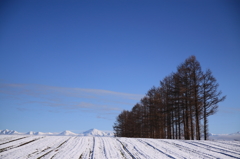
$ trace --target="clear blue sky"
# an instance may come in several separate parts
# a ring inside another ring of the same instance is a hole
[[[152,86],[159,86],[159,81],[172,72],[175,72],[178,65],[191,55],[195,55],[201,64],[203,70],[210,68],[220,85],[219,88],[227,98],[224,102],[220,103],[218,113],[210,117],[209,130],[213,133],[232,133],[240,130],[240,12],[240,2],[231,0],[193,1],[139,1],[133,0],[97,1],[93,0],[89,1],[39,0],[20,1],[2,0],[0,6],[0,129],[11,129],[23,132],[31,131],[58,132],[65,130],[70,130],[77,133],[92,128],[103,130],[111,130],[116,117],[124,109],[130,110]]]

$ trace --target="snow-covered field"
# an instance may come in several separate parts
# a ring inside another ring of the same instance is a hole
[[[52,159],[66,159],[70,158],[83,159],[94,158],[99,159],[110,158],[108,159],[120,158],[153,158],[157,159],[168,158],[219,158],[225,159],[230,158],[240,158],[240,141],[223,141],[219,140],[209,141],[198,141],[194,140],[190,141],[182,140],[154,139],[132,138],[97,137],[91,136],[52,136],[30,135],[0,135],[0,159],[10,159],[23,158],[21,159],[31,158],[38,159],[43,158]]]

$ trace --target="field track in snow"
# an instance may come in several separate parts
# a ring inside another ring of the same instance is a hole
[[[200,141],[192,140],[188,141],[184,140],[152,139],[136,138],[125,138],[103,137],[91,137],[69,136],[50,136],[4,135],[0,135],[0,159],[20,159],[18,158],[27,159],[66,159],[70,158],[79,159],[118,159],[136,159],[145,158],[149,159],[176,158],[202,158],[206,159],[219,158],[225,159],[229,158],[240,159],[240,141]]]

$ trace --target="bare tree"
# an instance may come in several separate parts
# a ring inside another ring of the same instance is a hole
[[[207,117],[216,113],[217,111],[219,101],[220,102],[224,101],[226,97],[226,96],[221,97],[222,92],[221,91],[217,91],[217,89],[219,85],[216,81],[216,79],[214,78],[210,69],[209,68],[203,76],[202,89],[202,99],[203,107],[202,112],[203,110],[203,114],[204,126],[203,124],[204,132],[204,139],[207,140],[208,138],[208,121]]]
[[[156,138],[179,139],[193,140],[194,139],[200,140],[203,132],[205,141],[208,136],[208,117],[216,112],[218,107],[218,103],[224,100],[226,96],[221,97],[221,91],[217,92],[218,84],[209,69],[204,73],[202,72],[201,67],[195,56],[191,56],[185,60],[185,62],[179,65],[176,73],[173,73],[166,77],[161,81],[159,87],[153,87],[147,92],[146,96],[141,99],[141,101],[134,106],[130,112],[125,110],[120,113],[113,127],[115,132],[115,136],[124,137],[135,137]],[[201,120],[204,122],[202,127]]]

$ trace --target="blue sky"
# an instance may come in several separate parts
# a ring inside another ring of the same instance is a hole
[[[213,133],[232,133],[240,130],[240,83],[240,1],[225,0],[201,1],[128,1],[124,0],[108,1],[42,1],[38,0],[30,1],[0,1],[0,111],[0,129],[11,129],[23,132],[31,131],[58,132],[65,130],[70,130],[74,132],[79,132],[93,128],[104,130],[111,130],[117,116],[123,109],[130,110],[152,86],[159,86],[159,81],[172,72],[176,72],[176,67],[191,55],[195,55],[201,64],[203,70],[210,68],[220,85],[219,88],[227,97],[225,101],[219,104],[219,112],[209,118],[209,130]]]

